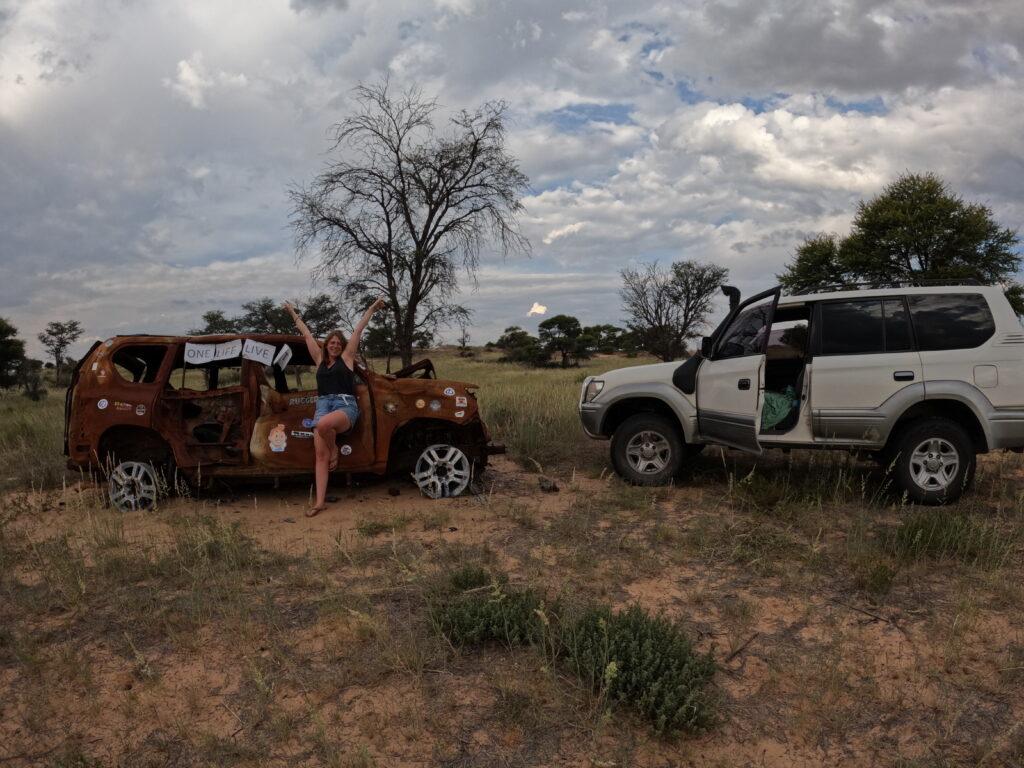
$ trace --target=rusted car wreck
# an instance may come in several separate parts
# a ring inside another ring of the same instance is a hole
[[[314,458],[312,423],[316,396],[313,362],[301,336],[248,334],[189,337],[135,335],[117,337],[96,343],[76,368],[66,399],[64,448],[70,468],[101,471],[108,479],[111,502],[121,510],[154,507],[169,478],[177,476],[193,483],[212,477],[275,478],[313,474]],[[423,493],[434,498],[461,494],[487,462],[488,455],[504,451],[492,442],[480,416],[473,384],[437,379],[432,363],[426,359],[393,374],[376,374],[361,359],[356,365],[356,393],[362,415],[353,430],[338,437],[340,458],[336,474],[411,474]]]

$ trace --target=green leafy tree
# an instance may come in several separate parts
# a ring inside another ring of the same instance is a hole
[[[620,291],[629,328],[639,341],[642,348],[666,362],[679,358],[685,353],[688,341],[700,335],[706,326],[714,306],[714,300],[728,277],[728,269],[714,264],[686,260],[673,263],[666,270],[653,263],[625,269],[621,272],[623,287]]]
[[[1005,285],[1007,297],[1019,315],[1024,313],[1024,289],[1013,280],[1021,266],[1022,256],[1015,250],[1019,240],[1015,231],[999,226],[988,206],[967,202],[951,192],[946,183],[934,174],[903,174],[872,200],[860,202],[849,234],[842,240],[833,235],[817,235],[804,241],[779,279],[790,292],[807,292],[817,287],[858,282],[889,284],[897,281],[966,280]]]
[[[325,338],[331,331],[343,326],[343,314],[340,306],[329,294],[321,293],[310,297],[303,302],[293,302],[302,318],[316,338]],[[370,298],[360,306],[367,306],[374,300]]]
[[[44,385],[42,373],[44,367],[42,361],[26,357],[21,364],[18,375],[18,383],[22,387],[24,396],[34,401],[38,401],[47,396],[47,391]]]
[[[64,322],[52,322],[48,323],[44,332],[39,334],[38,338],[44,347],[53,357],[56,370],[56,378],[59,383],[62,379],[62,369],[66,356],[67,350],[81,337],[83,330],[77,319]]]
[[[576,317],[560,314],[543,321],[538,325],[538,335],[540,344],[548,354],[556,353],[560,355],[560,366],[565,368],[577,365],[579,360],[589,358],[590,354],[586,347],[582,326]]]
[[[541,344],[538,338],[518,326],[512,326],[507,328],[494,344],[504,352],[503,361],[524,363],[540,367],[546,365],[550,355]]]
[[[199,335],[232,334],[239,331],[237,318],[228,318],[222,310],[212,310],[202,314],[203,325],[189,331],[190,335]]]
[[[6,319],[0,317],[0,388],[7,389],[16,386],[19,382],[19,373],[25,360],[25,342],[17,337],[17,329]]]
[[[604,354],[612,354],[621,350],[622,329],[610,324],[600,324],[583,328],[583,342],[588,351]]]

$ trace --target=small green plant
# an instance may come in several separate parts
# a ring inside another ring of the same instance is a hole
[[[569,666],[600,699],[628,706],[652,723],[656,732],[667,734],[704,729],[712,722],[712,706],[705,688],[716,668],[710,656],[697,654],[678,624],[660,616],[652,616],[636,605],[616,613],[607,608],[593,608],[586,611],[564,635]]]

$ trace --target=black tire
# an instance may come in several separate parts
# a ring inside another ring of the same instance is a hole
[[[884,454],[898,488],[906,493],[908,499],[916,504],[939,505],[956,501],[973,483],[976,464],[976,453],[974,443],[964,428],[954,421],[939,417],[917,420],[906,426],[894,438],[889,449]],[[956,469],[950,468],[951,451],[955,451]]]
[[[677,427],[671,420],[655,414],[643,413],[627,418],[616,430],[611,441],[610,452],[612,465],[618,475],[631,484],[645,486],[657,486],[669,484],[678,473],[687,455],[687,448]],[[627,455],[630,450],[635,451],[638,447],[650,455],[634,456]],[[653,439],[644,441],[645,435]],[[642,441],[633,445],[634,441]]]

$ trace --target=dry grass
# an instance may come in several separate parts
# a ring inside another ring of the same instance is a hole
[[[14,766],[391,765],[746,765],[1021,766],[1024,756],[1024,461],[998,454],[981,461],[976,490],[945,511],[910,508],[886,492],[875,467],[841,454],[795,454],[759,459],[708,451],[674,489],[637,489],[600,474],[604,445],[584,443],[574,417],[577,371],[530,372],[483,362],[441,358],[439,373],[480,383],[484,412],[525,463],[540,462],[563,489],[555,495],[538,492],[536,476],[499,461],[480,497],[430,502],[370,485],[345,491],[342,505],[311,522],[298,515],[306,492],[237,488],[241,503],[180,499],[149,515],[113,513],[90,488],[40,491],[21,484],[0,496],[0,763]],[[697,736],[658,737],[650,706],[619,694],[602,644],[611,614],[594,614],[585,684],[550,631],[538,630],[522,648],[505,636],[480,649],[440,631],[431,604],[455,571],[461,592],[489,594],[491,574],[508,574],[502,593],[534,596],[500,616],[538,625],[561,618],[553,606],[607,605],[616,616],[637,605],[714,659],[714,717]],[[519,409],[516,378],[538,376],[534,397],[560,387],[557,399]],[[0,427],[4,451],[16,452],[18,428]],[[44,431],[37,412],[17,423]]]

